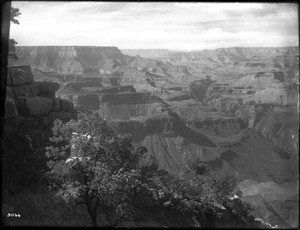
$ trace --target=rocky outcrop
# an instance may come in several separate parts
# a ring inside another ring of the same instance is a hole
[[[7,84],[6,108],[9,110],[5,111],[5,118],[16,118],[19,116],[26,116],[39,117],[48,116],[52,112],[65,112],[69,113],[69,118],[72,118],[76,112],[74,108],[72,103],[67,101],[55,98],[55,93],[59,88],[59,84],[52,82],[45,82],[33,81],[33,77],[31,71],[30,66],[12,66],[8,68],[8,79],[11,79]],[[59,119],[59,115],[56,117]]]
[[[36,81],[35,84],[37,85],[39,93],[40,96],[50,98],[55,98],[55,92],[59,89],[59,85],[60,84],[56,83],[41,81]]]
[[[38,82],[33,80],[30,66],[9,66],[8,70],[5,105],[4,136],[3,140],[4,148],[3,154],[5,163],[7,167],[4,171],[5,184],[5,191],[9,193],[15,193],[23,189],[29,184],[37,180],[46,165],[45,152],[45,148],[49,143],[49,138],[52,134],[53,120],[60,119],[65,122],[72,118],[76,118],[76,112],[72,103],[66,100],[55,98],[55,92],[59,87],[58,83],[48,82]]]
[[[53,100],[49,98],[36,96],[37,97],[30,97],[25,99],[25,105],[28,109],[28,111],[29,115],[34,116],[44,116],[48,114],[51,110],[53,102]]]

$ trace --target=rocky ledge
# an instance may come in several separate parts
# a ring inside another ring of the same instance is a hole
[[[59,99],[55,97],[55,93],[59,88],[59,84],[52,82],[33,81],[33,77],[30,66],[9,66],[8,70],[6,90],[4,121],[3,150],[3,159],[5,166],[3,170],[4,178],[3,186],[5,193],[15,193],[21,190],[29,183],[35,180],[41,175],[41,170],[46,167],[45,148],[49,143],[49,138],[52,134],[53,121],[59,119],[65,122],[76,117],[77,112],[74,108],[73,103],[64,99]]]
[[[52,121],[56,119],[60,119],[65,120],[73,117],[76,112],[74,109],[73,103],[67,100],[55,98],[55,92],[60,88],[58,83],[44,81],[33,81],[33,77],[30,66],[12,66],[8,68],[6,93],[5,110],[5,119],[16,118],[21,116],[28,117],[26,116]]]

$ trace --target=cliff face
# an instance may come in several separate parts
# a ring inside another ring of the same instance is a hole
[[[149,58],[153,59],[154,58],[158,58],[163,57],[171,53],[171,51],[167,49],[121,49],[121,52],[128,55],[133,56],[139,56],[145,58]]]
[[[284,77],[296,82],[298,81],[299,71],[298,65],[299,61],[299,51],[298,47],[276,47],[272,48],[262,47],[253,48],[241,47],[234,47],[230,48],[223,48],[211,50],[206,50],[187,52],[170,52],[162,57],[156,58],[159,60],[163,60],[171,63],[174,65],[182,65],[186,66],[190,74],[201,77],[209,76],[215,80],[232,79],[262,71],[269,72],[267,71],[284,72]]]
[[[221,48],[209,50],[196,51],[190,52],[172,52],[164,54],[164,58],[167,58],[172,61],[179,62],[186,61],[184,62],[207,59],[212,62],[215,62],[219,64],[228,64],[235,65],[242,62],[247,65],[253,62],[257,64],[266,64],[268,63],[261,60],[271,60],[271,64],[273,60],[277,63],[284,66],[285,62],[287,64],[291,64],[294,60],[297,53],[297,47],[269,47],[271,48],[263,47],[256,47],[251,48],[245,47],[232,47],[230,48]]]
[[[110,70],[118,66],[126,63],[126,58],[120,51],[117,47],[100,47],[78,46],[32,46],[28,47],[24,46],[17,46],[16,49],[16,53],[19,58],[14,64],[30,65],[34,68],[46,72],[53,72],[65,74],[97,73],[101,71]],[[108,63],[109,59],[112,63]]]
[[[76,117],[76,112],[72,103],[66,100],[55,98],[55,92],[59,87],[58,83],[33,81],[33,77],[30,66],[10,66],[8,70],[6,93],[5,106],[4,136],[3,140],[4,148],[4,162],[6,162],[4,173],[4,187],[6,192],[16,192],[23,188],[28,183],[32,183],[40,171],[46,166],[45,157],[45,147],[49,144],[48,140],[51,135],[51,128],[55,119],[59,119],[66,121]]]
[[[264,102],[258,101],[255,100],[255,93],[253,97],[250,93],[239,98],[235,97],[231,91],[228,96],[228,88],[223,88],[219,86],[212,86],[208,91],[207,97],[205,103],[213,107],[219,111],[226,112],[242,119],[249,128],[261,134],[266,139],[270,140],[285,151],[289,153],[291,157],[298,159],[299,144],[298,146],[299,136],[298,130],[299,124],[297,101],[298,101],[295,96],[286,97],[283,93],[269,96],[270,100],[268,102],[268,95],[266,92],[263,98]],[[287,95],[293,94],[290,89]],[[248,95],[251,99],[247,99]],[[298,93],[294,92],[295,95]]]
[[[168,62],[159,61],[140,57],[139,56],[133,57],[124,54],[116,47],[105,47],[83,46],[34,46],[30,47],[22,46],[16,46],[16,53],[19,58],[18,60],[12,62],[12,64],[23,65],[31,65],[34,71],[42,71],[46,73],[64,74],[89,75],[93,74],[97,76],[104,75],[119,77],[122,82],[131,81],[140,84],[139,80],[151,79],[156,81],[156,78],[164,77],[168,78],[173,77],[179,80],[193,78],[193,77],[185,66],[175,66]]]

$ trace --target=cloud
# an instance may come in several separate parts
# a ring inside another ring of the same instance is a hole
[[[124,10],[128,5],[125,3],[120,2],[116,3],[112,3],[108,4],[101,2],[96,2],[93,4],[92,4],[89,2],[74,2],[73,5],[73,9],[70,9],[70,13],[74,13],[74,14],[78,13],[82,13],[82,12],[90,14],[97,13],[107,13],[114,12],[122,10]]]
[[[125,3],[119,2],[12,2],[13,6],[18,7],[21,13],[18,19],[20,24],[11,26],[11,36],[21,45],[90,45],[101,46],[110,45],[122,48],[159,48],[192,50],[197,49],[214,48],[236,46],[281,46],[298,45],[298,14],[296,5],[279,3],[275,4],[247,3],[183,3],[129,2]]]

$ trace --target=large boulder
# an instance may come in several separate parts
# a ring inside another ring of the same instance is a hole
[[[30,97],[26,98],[26,106],[27,106],[29,110],[29,114],[34,116],[43,115],[47,115],[51,111],[53,104],[53,99],[50,99],[50,98],[35,96],[37,97]]]
[[[10,75],[12,82],[13,85],[21,85],[32,84],[33,82],[33,76],[31,70],[31,66],[12,66],[8,67],[8,72]]]
[[[15,96],[33,96],[38,95],[39,91],[38,92],[38,88],[36,84],[30,84],[28,85],[12,86],[10,87],[12,91]]]
[[[42,96],[46,97],[53,98],[55,97],[55,93],[59,88],[59,84],[54,82],[38,81],[35,82],[35,83],[37,86],[39,91],[39,95]]]
[[[9,118],[16,117],[18,116],[18,112],[17,107],[15,101],[11,98],[6,98],[5,103],[5,118]]]
[[[60,99],[56,98],[54,100],[53,108],[52,106],[52,111],[56,112],[60,110],[61,108],[61,106]]]
[[[19,115],[22,116],[28,116],[29,114],[29,110],[26,104],[26,98],[28,98],[23,96],[21,97],[17,97],[16,96],[15,101],[18,111]]]
[[[61,99],[61,109],[65,111],[73,112],[74,110],[74,105],[71,101],[63,99]]]

